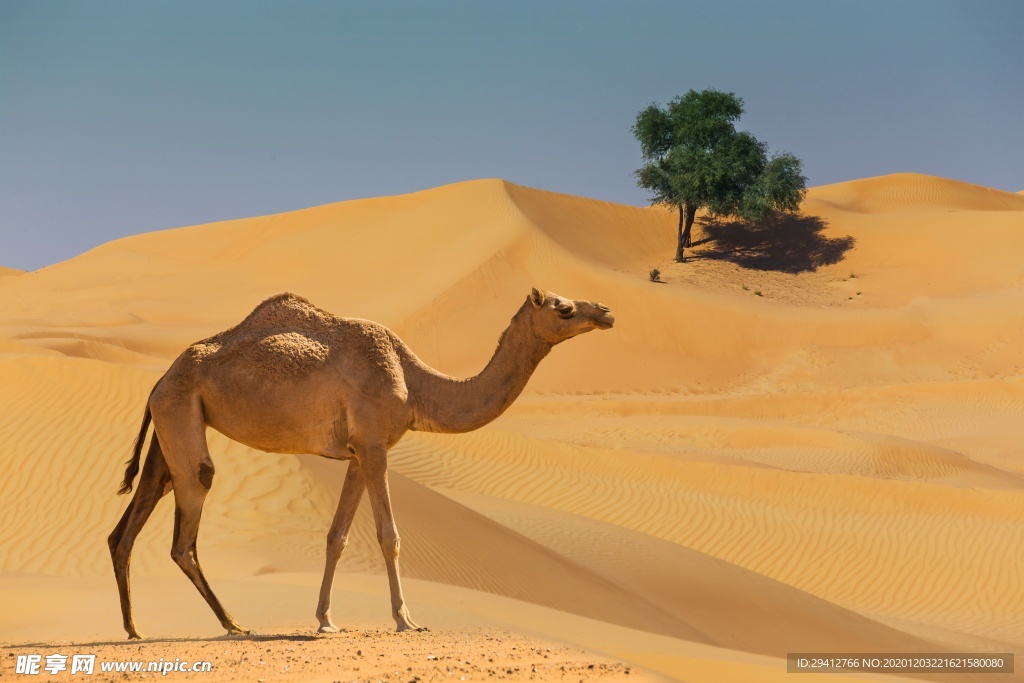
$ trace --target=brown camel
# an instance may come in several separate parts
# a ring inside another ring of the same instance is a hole
[[[150,420],[156,428],[134,497],[108,540],[119,591],[124,627],[130,639],[141,639],[133,618],[129,587],[129,561],[134,541],[159,500],[174,489],[175,517],[171,555],[210,606],[229,634],[250,634],[229,615],[213,593],[198,563],[196,541],[203,505],[215,472],[204,435],[207,426],[257,450],[279,453],[306,453],[350,461],[339,504],[328,534],[325,570],[316,611],[321,633],[338,631],[329,614],[334,574],[363,491],[367,489],[388,574],[393,615],[399,631],[421,628],[412,620],[402,594],[398,572],[399,536],[391,508],[387,472],[387,452],[408,430],[453,433],[475,430],[500,416],[520,394],[539,363],[557,343],[594,329],[608,329],[615,323],[607,308],[598,303],[572,300],[534,289],[501,335],[495,353],[483,371],[472,379],[453,379],[426,366],[390,329],[371,321],[338,317],[319,309],[301,297],[287,293],[266,299],[236,327],[187,347],[153,388],[119,494],[131,492]]]

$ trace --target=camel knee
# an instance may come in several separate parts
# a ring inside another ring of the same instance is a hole
[[[181,568],[186,570],[194,564],[191,548],[180,548],[176,546],[172,546],[170,555],[173,561]]]
[[[347,534],[336,539],[328,538],[327,549],[327,557],[328,563],[332,563],[336,564],[349,543],[348,535]]]
[[[398,559],[400,550],[400,539],[397,532],[386,532],[378,538],[383,553],[386,558]]]
[[[198,470],[198,478],[200,482],[207,490],[211,489],[213,478],[215,471],[213,464],[209,460],[205,460],[200,463]]]
[[[108,537],[107,541],[109,550],[112,558],[114,558],[120,541],[122,528],[121,530],[120,524]]]
[[[112,556],[120,543],[127,528],[130,516],[134,506],[134,499],[128,507],[117,524],[108,537],[107,542]]]
[[[108,536],[107,541],[115,571],[117,573],[126,571],[130,561],[131,549],[131,544],[121,544],[124,533],[124,529],[118,528]]]
[[[130,561],[130,557],[132,548],[130,544],[122,544],[121,541],[123,534],[120,529],[116,529],[108,538],[108,545],[112,562],[116,576],[126,575]]]
[[[126,576],[130,562],[130,549],[127,550],[118,548],[114,548],[111,552],[111,556],[114,570],[116,577]]]

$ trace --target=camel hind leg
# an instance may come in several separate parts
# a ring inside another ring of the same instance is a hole
[[[158,440],[154,434],[135,494],[117,525],[108,538],[108,543],[114,568],[119,594],[124,627],[130,639],[142,639],[133,619],[129,582],[129,572],[130,558],[135,540],[159,501],[168,491],[171,478]]]
[[[204,502],[212,484],[214,469],[207,447],[202,407],[197,397],[187,408],[164,410],[154,406],[153,419],[159,434],[173,484],[175,503],[174,529],[171,557],[197,588],[229,635],[252,633],[241,626],[229,615],[213,592],[199,564],[197,549],[197,538]]]

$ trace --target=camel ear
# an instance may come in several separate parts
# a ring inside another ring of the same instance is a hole
[[[544,293],[533,287],[530,297],[533,304],[536,308],[540,308],[543,304],[546,298]]]

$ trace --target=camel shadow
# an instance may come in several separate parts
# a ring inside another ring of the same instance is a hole
[[[67,643],[78,647],[105,646],[113,646],[138,647],[142,645],[155,644],[216,642],[243,642],[241,643],[280,641],[305,642],[314,641],[325,637],[320,635],[286,634],[255,634],[244,636],[229,636],[225,635],[205,637],[200,636],[192,637],[162,637],[146,638],[139,640],[130,640],[126,639]],[[4,645],[1,649],[19,649],[33,647],[53,647],[54,643],[37,642],[10,644]]]
[[[692,245],[705,247],[687,258],[729,261],[747,269],[796,273],[813,271],[822,266],[838,263],[855,244],[855,238],[848,236],[829,238],[822,234],[828,223],[818,217],[799,214],[781,216],[763,224],[753,225],[744,221],[706,218],[700,223],[705,237]]]

